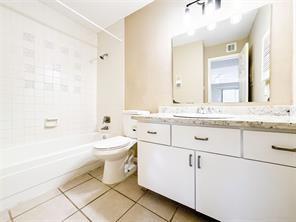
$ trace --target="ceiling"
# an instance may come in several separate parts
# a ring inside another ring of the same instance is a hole
[[[145,6],[154,0],[60,0],[81,14],[104,28],[106,28],[111,25]],[[100,31],[100,30],[79,17],[68,10],[54,0],[39,0],[51,7],[57,10],[61,13],[73,20],[82,24],[90,28],[95,31]]]

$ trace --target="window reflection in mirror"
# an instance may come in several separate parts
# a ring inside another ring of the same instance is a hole
[[[232,102],[230,103],[245,102],[268,102],[270,99],[270,56],[271,52],[270,48],[271,18],[272,9],[271,5],[266,5],[243,14],[242,20],[237,24],[231,24],[230,19],[225,20],[218,22],[215,30],[210,31],[205,27],[198,29],[193,36],[186,35],[187,33],[174,37],[172,41],[173,49],[173,97],[175,102],[182,103],[200,103],[204,102],[221,103]]]

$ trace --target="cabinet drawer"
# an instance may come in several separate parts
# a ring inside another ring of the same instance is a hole
[[[229,155],[234,156],[240,156],[241,152],[240,151],[240,130],[238,129],[211,128],[205,127],[178,126],[177,126],[172,126],[172,145],[177,147],[181,147],[210,152]]]
[[[171,138],[170,137],[170,125],[162,124],[143,123],[139,122],[137,126],[137,134],[138,140],[139,140],[156,143],[167,145],[170,145]]]
[[[274,163],[292,166],[296,167],[296,134],[280,133],[264,132],[248,131],[244,131],[243,135],[244,157],[250,159],[259,160]]]

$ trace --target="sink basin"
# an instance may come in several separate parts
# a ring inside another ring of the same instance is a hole
[[[207,119],[227,119],[232,118],[235,116],[224,114],[208,114],[192,113],[182,113],[178,114],[174,114],[173,116],[175,117],[190,118]]]

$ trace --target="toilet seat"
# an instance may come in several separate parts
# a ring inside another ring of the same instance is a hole
[[[132,139],[127,137],[120,136],[116,136],[116,137],[109,138],[107,139],[101,140],[94,144],[94,148],[99,151],[117,150],[118,149],[128,146],[132,141]]]

